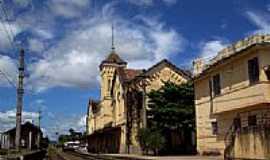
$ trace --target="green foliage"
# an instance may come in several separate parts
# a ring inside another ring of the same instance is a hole
[[[79,132],[75,132],[75,130],[71,128],[70,130],[69,128],[69,135],[60,135],[58,139],[59,144],[61,144],[61,145],[65,143],[66,142],[70,141],[81,140],[82,138],[86,138],[86,135],[83,136],[83,134]]]
[[[60,135],[58,139],[58,143],[62,145],[66,142],[71,141],[72,140],[70,135]]]
[[[139,129],[138,133],[137,138],[143,151],[146,153],[147,153],[150,148],[149,139],[149,135],[151,135],[151,133],[150,129],[144,128],[140,128],[142,129]]]
[[[150,110],[149,114],[153,117],[149,123],[150,123],[152,127],[157,128],[183,129],[195,129],[195,119],[194,96],[194,91],[193,84],[190,82],[179,85],[169,82],[164,82],[164,86],[160,89],[155,91],[154,90],[149,93],[148,96],[150,99],[150,104],[149,106]]]
[[[144,153],[147,154],[150,149],[156,156],[158,152],[162,147],[163,147],[165,143],[165,139],[161,134],[159,131],[155,130],[151,130],[148,128],[141,128],[138,133],[138,137],[137,137]]]

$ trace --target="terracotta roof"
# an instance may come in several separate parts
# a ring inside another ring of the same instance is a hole
[[[102,61],[100,66],[101,68],[103,64],[106,63],[112,64],[125,65],[128,63],[126,62],[120,58],[120,57],[117,53],[113,52],[111,52],[106,59]]]
[[[130,80],[134,78],[142,73],[142,70],[130,69],[124,69],[125,77],[126,80]]]
[[[144,70],[134,69],[130,69],[118,68],[117,72],[118,72],[120,79],[121,83],[124,83],[133,79],[137,76],[141,74],[143,71]]]

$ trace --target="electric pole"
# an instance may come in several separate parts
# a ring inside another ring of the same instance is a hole
[[[39,107],[38,116],[38,125],[39,129],[37,142],[38,150],[40,147],[41,133],[41,116],[42,110],[41,112],[41,107]]]
[[[19,72],[18,79],[17,94],[16,117],[16,136],[15,141],[16,149],[19,150],[20,150],[21,140],[21,127],[22,117],[23,99],[24,90],[23,88],[24,70],[24,51],[25,50],[21,49],[19,55],[19,66],[18,68]]]

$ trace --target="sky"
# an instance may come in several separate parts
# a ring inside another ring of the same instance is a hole
[[[99,63],[110,53],[111,43],[111,24],[114,23],[115,43],[116,51],[123,59],[127,61],[130,68],[147,68],[165,58],[182,68],[188,69],[192,68],[192,61],[197,58],[203,58],[207,59],[213,57],[222,49],[228,45],[253,34],[265,34],[270,32],[270,0],[226,0],[221,1],[213,0],[200,1],[196,0],[5,0],[1,0],[0,7],[0,91],[0,133],[15,126],[15,120],[16,92],[15,87],[17,80],[18,48],[24,47],[26,55],[26,70],[23,121],[31,121],[37,124],[38,110],[42,110],[41,128],[52,139],[56,138],[56,131],[60,134],[67,133],[70,128],[80,131],[85,131],[85,117],[89,98],[99,99]]]

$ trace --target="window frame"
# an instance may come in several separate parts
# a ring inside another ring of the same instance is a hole
[[[254,57],[250,59],[249,59],[247,63],[248,67],[248,75],[249,83],[250,85],[255,84],[258,82],[259,82],[260,78],[260,74],[259,59],[258,57]]]
[[[257,126],[257,116],[255,115],[249,115],[248,118],[248,127],[252,127]]]
[[[221,93],[221,77],[220,73],[218,73],[213,76],[212,77],[212,87],[213,95],[214,97],[220,95]]]
[[[212,131],[212,135],[218,135],[218,122],[216,121],[212,121],[211,124]]]

